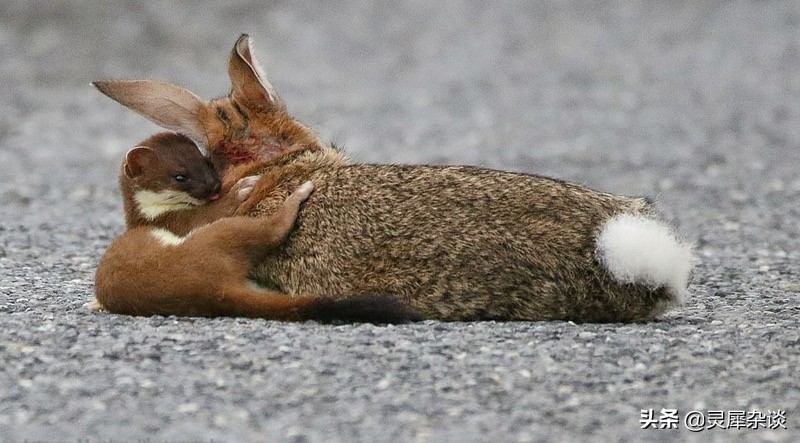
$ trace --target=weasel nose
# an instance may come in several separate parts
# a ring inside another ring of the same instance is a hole
[[[215,201],[219,199],[220,197],[221,187],[221,183],[217,182],[216,182],[211,190],[209,198],[210,201]]]

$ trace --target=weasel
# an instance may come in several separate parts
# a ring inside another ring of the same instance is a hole
[[[300,206],[315,188],[311,182],[304,183],[293,192],[271,217],[261,218],[234,216],[239,204],[244,202],[255,184],[255,176],[238,180],[234,186],[223,185],[212,165],[189,139],[178,134],[162,133],[149,138],[127,153],[120,176],[127,231],[113,242],[100,260],[95,277],[96,300],[92,307],[121,314],[136,315],[236,316],[284,320],[345,320],[383,323],[410,320],[411,315],[391,297],[375,296],[343,300],[306,296],[292,296],[260,287],[247,278],[254,263],[284,241],[295,223]],[[230,175],[242,175],[234,170]]]
[[[291,316],[291,303],[297,302],[292,297],[260,291],[246,279],[251,266],[250,258],[282,242],[294,223],[299,206],[314,188],[309,184],[303,185],[273,217],[262,222],[241,217],[225,219],[234,215],[238,206],[250,193],[257,177],[244,177],[222,195],[222,183],[212,164],[188,137],[175,133],[159,133],[140,143],[126,154],[119,177],[126,223],[128,231],[113,242],[100,261],[96,275],[95,287],[99,305],[113,312],[136,315],[171,314],[186,315],[233,315],[277,317],[278,311]]]
[[[411,320],[411,314],[391,297],[373,296],[343,300],[299,295],[293,296],[260,287],[247,278],[253,265],[285,240],[295,223],[300,206],[313,191],[313,183],[305,182],[294,191],[270,218],[235,216],[239,205],[245,203],[258,177],[248,177],[235,181],[235,177],[246,174],[247,170],[230,170],[223,185],[211,164],[191,140],[179,134],[163,133],[151,137],[129,151],[121,168],[120,181],[128,230],[114,241],[100,260],[95,279],[96,301],[92,308],[130,315],[236,316],[284,320],[345,320],[383,323]]]

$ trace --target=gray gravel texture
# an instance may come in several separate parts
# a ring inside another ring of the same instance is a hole
[[[288,2],[4,1],[0,9],[0,402],[0,441],[460,441],[798,441],[800,417],[800,327],[800,2],[516,1]],[[135,318],[89,312],[94,268],[106,245],[124,228],[115,176],[124,151],[158,128],[92,90],[88,81],[106,78],[155,78],[182,84],[205,98],[227,94],[226,59],[240,32],[250,33],[269,75],[294,114],[361,161],[470,164],[556,176],[615,193],[656,196],[662,210],[686,237],[697,239],[698,266],[688,304],[646,325],[577,325],[570,323],[424,323],[394,326],[293,324],[241,319]],[[717,429],[701,431],[640,429],[641,409],[691,411],[786,411],[786,429]]]

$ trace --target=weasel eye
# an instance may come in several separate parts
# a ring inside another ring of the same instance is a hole
[[[179,174],[173,177],[175,181],[180,182],[184,182],[188,179],[187,178],[185,175]]]

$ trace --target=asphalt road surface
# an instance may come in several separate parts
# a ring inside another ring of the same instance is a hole
[[[427,1],[379,2],[157,2],[5,1],[0,15],[0,441],[389,441],[798,441],[800,417],[800,77],[800,2],[634,2]],[[554,176],[611,192],[655,197],[663,214],[697,244],[698,264],[687,304],[653,323],[640,325],[519,322],[423,323],[393,326],[294,324],[242,319],[136,318],[89,312],[94,270],[102,251],[124,227],[115,177],[125,150],[158,128],[91,89],[89,81],[107,78],[155,78],[180,84],[207,98],[227,94],[226,59],[239,33],[251,33],[255,50],[290,111],[362,162],[469,164]]]

